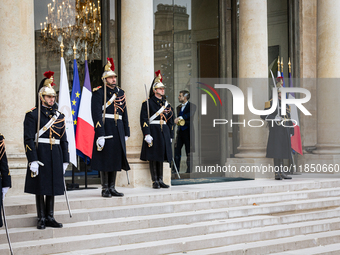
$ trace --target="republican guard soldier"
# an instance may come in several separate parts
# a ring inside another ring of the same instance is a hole
[[[269,134],[267,146],[266,157],[274,159],[274,166],[280,171],[275,171],[275,180],[292,179],[292,177],[288,176],[282,171],[283,163],[283,159],[291,159],[291,138],[294,134],[294,130],[292,121],[290,119],[290,106],[286,105],[286,115],[282,115],[281,100],[281,94],[280,90],[283,84],[282,77],[278,77],[278,82],[276,86],[278,89],[278,104],[275,110],[272,114],[268,115],[263,115],[260,117],[268,122],[269,130]],[[265,110],[270,109],[272,106],[273,100],[265,102]]]
[[[6,151],[5,146],[4,137],[0,132],[0,171],[1,175],[0,188],[1,195],[0,208],[2,208],[2,203],[4,199],[7,192],[11,186],[11,178],[7,160]],[[0,227],[4,226],[3,225],[2,219],[2,215],[0,212]]]
[[[52,86],[54,85],[53,80],[53,76],[54,72],[50,71],[44,73],[45,78],[41,82],[38,91],[36,106],[26,113],[24,123],[24,143],[26,155],[28,162],[25,184],[25,193],[35,194],[36,198],[36,204],[38,220],[37,229],[45,229],[46,226],[57,228],[61,228],[62,224],[57,222],[54,218],[54,198],[55,196],[64,194],[64,179],[63,175],[69,163],[68,143],[65,131],[65,116],[57,110],[57,106],[55,102],[56,93]]]
[[[174,136],[174,127],[173,110],[171,106],[164,96],[165,91],[165,87],[162,81],[162,76],[158,70],[154,79],[151,85],[150,92],[150,96],[148,100],[143,102],[142,104],[140,116],[140,123],[144,138],[140,159],[145,161],[149,161],[150,172],[153,184],[153,188],[157,189],[162,188],[168,188],[170,187],[163,182],[163,162],[166,161],[171,162],[172,158],[172,154],[171,143]]]
[[[102,192],[102,197],[123,196],[123,193],[119,193],[115,188],[115,186],[117,171],[126,170],[126,171],[130,169],[126,155],[126,141],[130,135],[130,131],[126,103],[126,96],[124,92],[117,84],[117,74],[113,71],[115,70],[113,60],[112,58],[107,58],[108,61],[105,68],[102,78],[104,85],[94,89],[92,97],[92,103],[91,108],[93,121],[95,128],[95,135],[91,167],[94,170],[100,171],[101,176]]]

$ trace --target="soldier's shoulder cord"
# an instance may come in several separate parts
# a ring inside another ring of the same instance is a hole
[[[33,108],[27,111],[26,114],[32,112],[37,108],[35,107],[33,107]]]
[[[289,112],[291,112],[291,106],[289,104],[287,110]]]
[[[58,110],[56,111],[60,113],[59,118],[64,118],[65,116],[66,115],[62,112]]]
[[[98,91],[101,87],[102,89],[102,86],[99,86],[95,88],[94,87],[93,92],[94,92]]]
[[[265,108],[270,108],[272,99],[270,99],[270,100],[265,102]]]

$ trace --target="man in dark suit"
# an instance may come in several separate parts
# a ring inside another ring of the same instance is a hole
[[[190,93],[186,90],[182,90],[179,94],[178,99],[181,104],[177,106],[177,117],[174,121],[178,126],[177,130],[177,134],[175,146],[175,163],[178,170],[180,172],[181,150],[184,144],[187,158],[187,168],[186,173],[190,173],[190,144],[194,149],[193,143],[191,143],[190,134],[190,127],[192,123],[194,114],[196,110],[196,106],[188,101],[190,97]],[[192,132],[193,134],[193,129]]]
[[[292,179],[291,177],[286,175],[282,170],[283,164],[283,159],[291,159],[291,138],[294,134],[294,130],[292,121],[290,119],[290,107],[286,104],[286,115],[282,115],[281,99],[281,95],[280,88],[282,88],[282,80],[281,78],[277,84],[278,92],[278,104],[275,110],[272,114],[268,115],[262,115],[261,118],[268,121],[269,131],[269,135],[268,139],[266,157],[274,159],[274,167],[280,171],[275,171],[275,180]],[[265,110],[270,109],[272,106],[273,101],[272,100],[265,102]]]

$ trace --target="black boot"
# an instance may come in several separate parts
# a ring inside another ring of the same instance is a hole
[[[275,180],[281,180],[283,179],[281,175],[281,171],[280,171],[282,163],[283,163],[281,159],[274,158],[274,166],[275,176]]]
[[[156,162],[154,161],[149,161],[150,172],[153,184],[152,187],[155,189],[160,189],[160,185],[157,178],[156,166]]]
[[[280,174],[283,179],[292,179],[292,177],[288,176],[281,170],[279,171],[281,171]]]
[[[282,177],[280,173],[279,172],[275,172],[275,180],[282,180]]]
[[[157,166],[157,175],[159,184],[161,188],[169,188],[169,185],[166,185],[163,181],[163,162],[158,162],[158,161],[156,162]]]
[[[114,171],[112,172],[108,172],[109,187],[109,191],[112,196],[124,196],[124,194],[123,193],[119,193],[115,188],[116,177],[117,173],[118,172]]]
[[[62,224],[57,222],[54,218],[54,196],[46,196],[46,226],[52,227],[55,228],[62,228],[63,226]]]
[[[36,205],[38,220],[37,225],[37,229],[44,229],[46,228],[45,221],[46,221],[45,214],[45,209],[44,196],[42,195],[36,195]]]
[[[102,193],[102,197],[110,197],[112,196],[109,190],[108,185],[108,172],[101,171],[101,177]]]

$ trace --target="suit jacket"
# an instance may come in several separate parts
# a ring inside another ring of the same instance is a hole
[[[178,105],[176,110],[177,112],[177,117],[183,116],[182,117],[185,121],[185,125],[183,126],[179,126],[177,130],[177,134],[180,130],[182,131],[188,129],[190,130],[190,127],[192,123],[196,109],[196,105],[191,103],[188,100],[188,102],[184,109],[182,113],[181,112],[182,104]]]

